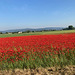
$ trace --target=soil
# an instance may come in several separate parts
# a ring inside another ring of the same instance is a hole
[[[62,68],[58,67],[50,67],[44,68],[30,69],[23,69],[25,70],[21,69],[7,70],[2,70],[0,71],[0,75],[75,75],[75,65],[71,66],[66,66]]]

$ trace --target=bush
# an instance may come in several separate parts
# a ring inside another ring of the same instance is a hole
[[[3,33],[1,32],[0,32],[1,35]]]

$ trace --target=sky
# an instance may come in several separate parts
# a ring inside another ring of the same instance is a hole
[[[69,25],[73,25],[75,28],[75,0],[0,0],[0,31],[2,30],[15,29],[30,28],[36,28],[51,27],[68,27]]]

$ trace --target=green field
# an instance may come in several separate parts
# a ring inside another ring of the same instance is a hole
[[[75,30],[63,30],[61,31],[48,31],[36,32],[25,33],[17,34],[19,33],[11,34],[0,34],[0,37],[11,37],[18,36],[22,36],[35,35],[42,35],[53,34],[57,34],[70,33],[75,33]]]

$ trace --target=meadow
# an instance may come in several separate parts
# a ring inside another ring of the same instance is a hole
[[[28,68],[33,69],[41,67],[49,67],[58,66],[62,67],[68,65],[66,66],[71,65],[75,65],[75,35],[74,30],[71,30],[67,31],[55,31],[39,32],[30,33],[14,34],[0,34],[0,37],[6,37],[4,38],[0,38],[0,69],[13,69],[17,68],[24,69],[24,68],[28,69],[30,69]],[[11,37],[13,36],[18,36],[16,37]],[[66,33],[67,34],[62,34],[62,33]],[[30,35],[31,36],[26,36],[26,35]]]
[[[19,36],[23,36],[36,35],[44,35],[53,34],[57,34],[70,33],[75,33],[75,30],[63,30],[61,31],[49,31],[37,32],[24,33],[18,34],[19,33],[11,34],[0,34],[0,37],[10,37]]]

